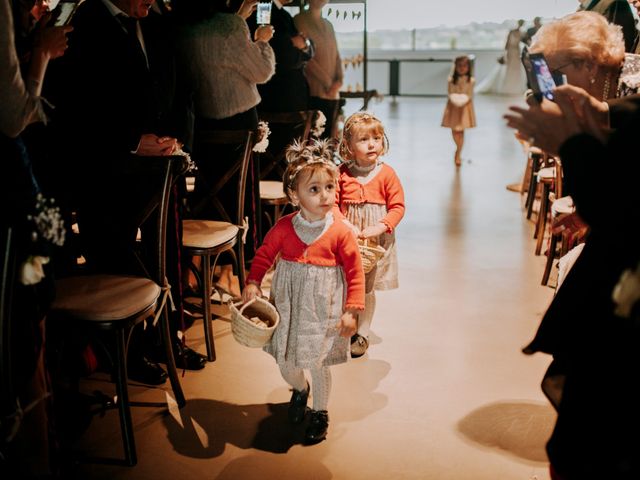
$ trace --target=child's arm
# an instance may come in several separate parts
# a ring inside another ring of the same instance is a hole
[[[279,222],[266,234],[263,243],[258,249],[252,261],[250,272],[247,278],[245,286],[242,293],[243,302],[259,294],[262,294],[260,287],[263,277],[274,262],[276,257],[282,248],[283,242],[285,235],[283,223]]]
[[[405,211],[404,191],[399,178],[395,172],[389,166],[390,173],[385,180],[385,194],[387,210],[387,215],[380,221],[387,226],[387,231],[390,233],[397,227],[404,215]]]
[[[342,265],[345,275],[347,286],[346,297],[344,311],[347,312],[353,310],[364,310],[365,278],[360,255],[355,235],[350,230],[344,230],[341,236],[338,240],[338,250],[336,254],[339,264]]]

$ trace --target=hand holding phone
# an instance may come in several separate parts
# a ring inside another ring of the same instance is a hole
[[[256,16],[256,23],[259,25],[269,25],[271,22],[271,14],[272,4],[271,0],[267,1],[262,0],[257,3]]]
[[[564,75],[560,76],[554,76],[550,70],[543,53],[529,53],[525,49],[522,56],[522,62],[525,68],[529,85],[538,101],[540,101],[544,98],[554,101],[553,89],[558,85],[566,83],[566,78]]]
[[[84,0],[61,0],[53,11],[51,20],[50,24],[54,26],[65,26],[69,24],[77,8]]]

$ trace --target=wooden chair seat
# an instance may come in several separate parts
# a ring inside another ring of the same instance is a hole
[[[192,249],[210,249],[227,246],[231,242],[235,242],[239,232],[239,227],[228,222],[192,219],[183,221],[183,246]]]
[[[162,289],[152,280],[140,277],[112,275],[89,275],[61,279],[56,281],[56,296],[52,308],[59,313],[71,318],[91,322],[112,322],[127,318],[136,318],[149,313],[159,299]]]

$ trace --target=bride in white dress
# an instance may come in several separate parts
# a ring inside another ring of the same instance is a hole
[[[504,61],[497,64],[495,68],[476,86],[476,93],[491,93],[507,95],[516,95],[523,94],[526,89],[526,80],[523,67],[520,60],[522,34],[520,30],[524,24],[524,20],[519,20],[517,27],[509,31],[505,47]]]

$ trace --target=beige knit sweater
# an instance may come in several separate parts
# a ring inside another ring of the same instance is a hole
[[[184,29],[181,36],[180,49],[184,67],[187,71],[187,80],[194,90],[194,108],[196,116],[213,119],[223,119],[246,111],[260,103],[260,98],[256,84],[267,82],[275,72],[275,55],[269,43],[252,41],[246,22],[239,15],[220,13],[210,19]]]
[[[315,54],[305,67],[305,73],[309,86],[311,96],[329,99],[338,99],[337,95],[333,97],[328,95],[328,91],[335,81],[342,81],[343,77],[342,63],[337,46],[335,34],[332,24],[327,20],[322,18],[319,24],[309,11],[304,11],[294,17],[295,24],[298,30],[303,33],[313,41],[315,49]]]

